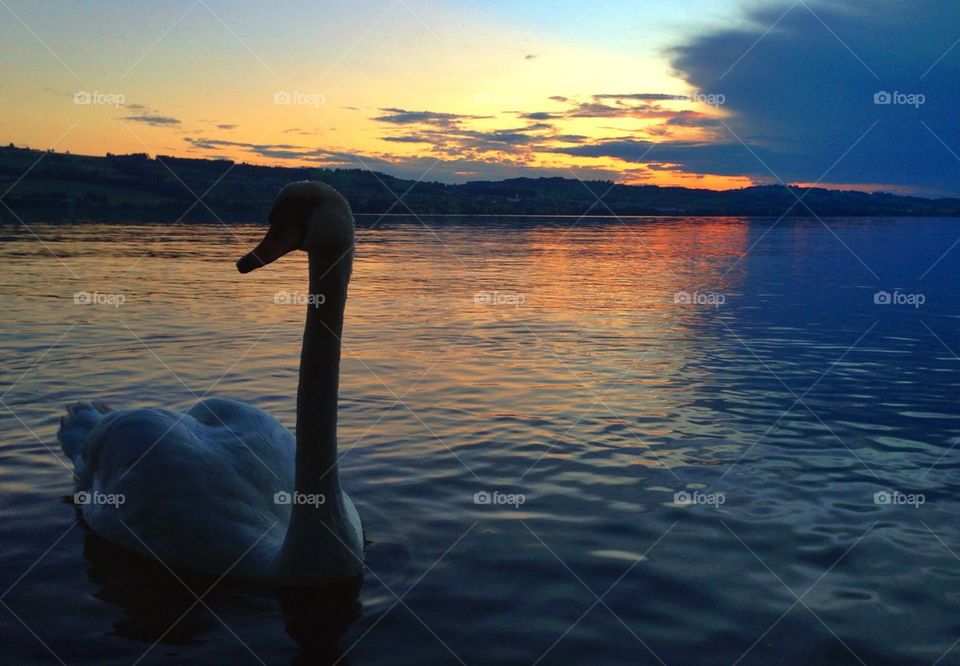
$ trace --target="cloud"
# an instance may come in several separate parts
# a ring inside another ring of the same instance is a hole
[[[413,111],[395,108],[384,108],[382,114],[372,119],[376,121],[403,127],[379,138],[385,141],[398,144],[426,144],[431,147],[431,151],[445,157],[462,156],[471,159],[489,159],[511,157],[517,159],[556,142],[575,143],[584,138],[577,135],[565,134],[562,140],[552,124],[542,121],[559,116],[544,113],[522,114],[511,112],[527,122],[522,126],[496,129],[479,129],[470,126],[471,121],[491,118],[486,116],[428,111]]]
[[[789,182],[811,182],[822,178],[835,183],[886,183],[911,187],[917,192],[960,193],[960,162],[949,151],[960,154],[960,125],[956,121],[956,109],[960,102],[960,48],[949,50],[960,33],[960,16],[954,0],[915,0],[908,11],[896,0],[813,0],[791,6],[787,0],[752,7],[746,26],[710,30],[671,50],[672,67],[697,91],[725,95],[725,139],[755,162],[749,172],[769,173],[761,160],[780,178]],[[683,168],[705,173],[727,172],[729,163],[704,158],[741,161],[727,150],[706,147],[680,156]],[[880,91],[924,94],[923,105],[874,104],[874,95]],[[755,158],[739,143],[742,139],[757,154]]]
[[[519,114],[521,118],[533,120],[544,120],[560,118],[563,115],[549,112],[534,112],[532,113]]]
[[[382,140],[398,143],[416,143],[431,144],[435,147],[449,151],[504,152],[515,152],[516,147],[544,143],[549,137],[540,133],[551,126],[537,123],[526,127],[489,130],[475,130],[461,127],[437,129],[426,127],[407,134],[382,136]]]
[[[751,155],[738,144],[703,141],[678,141],[650,142],[624,137],[570,147],[555,148],[552,152],[581,157],[611,157],[628,162],[648,165],[648,168],[676,168],[680,164],[684,170],[702,174],[738,176],[745,175],[761,178],[768,175]]]
[[[711,117],[700,114],[688,114],[686,115],[680,115],[670,118],[665,121],[665,125],[677,127],[696,127],[700,128],[721,127],[723,124],[720,118]]]
[[[551,136],[551,139],[558,142],[567,143],[583,143],[589,140],[589,137],[584,135],[568,134],[557,134]]]
[[[629,118],[642,119],[669,118],[687,116],[697,116],[703,114],[689,109],[676,110],[667,108],[659,104],[653,104],[644,101],[638,104],[633,104],[621,101],[614,105],[594,101],[592,102],[578,102],[563,115],[569,118]]]
[[[181,121],[177,118],[150,113],[146,113],[138,115],[130,115],[123,117],[123,120],[157,126],[163,126],[180,125]]]
[[[537,54],[528,54],[524,56],[524,60],[529,61],[535,60],[538,56]]]
[[[397,145],[417,145],[418,154],[432,156],[445,162],[458,160],[509,165],[533,165],[556,160],[549,155],[565,154],[587,158],[611,157],[626,162],[639,162],[650,144],[637,141],[638,136],[660,137],[668,143],[679,124],[671,128],[668,121],[686,121],[691,128],[702,129],[709,127],[706,113],[689,108],[690,99],[662,93],[636,93],[608,94],[604,93],[580,100],[564,96],[550,98],[564,107],[556,111],[505,111],[522,122],[510,127],[490,129],[472,122],[488,117],[428,110],[414,111],[398,108],[384,108],[372,120],[392,126],[391,131],[380,137],[383,141]],[[601,141],[583,134],[564,132],[563,123],[553,122],[574,119],[612,118],[649,120],[642,133],[616,141]],[[667,155],[650,163],[667,164]],[[683,156],[695,149],[691,147],[677,153]],[[708,136],[714,131],[699,134]]]
[[[490,116],[483,116],[427,111],[412,111],[396,108],[381,108],[380,111],[384,114],[373,118],[377,121],[398,124],[419,124],[423,123],[437,125],[449,125],[464,120],[481,119],[490,118]]]
[[[657,100],[672,100],[683,99],[680,96],[662,93],[639,93],[617,94],[604,93],[593,95],[593,99],[615,99],[620,100],[624,99],[652,101]]]
[[[400,143],[430,143],[430,137],[419,135],[404,135],[402,136],[381,136],[381,140]]]
[[[256,157],[285,160],[298,165],[309,163],[320,167],[335,168],[366,169],[388,173],[395,176],[416,179],[420,178],[429,170],[431,177],[447,182],[465,182],[471,180],[498,180],[511,177],[570,176],[566,169],[553,169],[529,166],[521,161],[513,161],[496,158],[485,159],[468,156],[462,153],[439,158],[429,155],[404,156],[331,150],[288,144],[263,144],[199,137],[193,138],[189,137],[184,140],[193,148],[213,159],[218,159],[217,151],[230,150],[240,150]],[[592,174],[598,178],[611,179],[618,174],[603,170],[592,170]]]
[[[229,124],[223,123],[225,124],[218,124],[215,126],[219,129],[226,130],[231,130],[237,128],[237,124]]]
[[[238,147],[247,149],[259,153],[266,154],[271,151],[281,153],[300,154],[300,150],[308,150],[292,144],[258,144],[220,139],[198,138],[186,137],[185,141],[198,148],[209,149],[214,149],[226,147]]]
[[[585,101],[562,96],[555,96],[548,98],[563,104],[567,107],[560,111],[539,111],[520,114],[521,118],[533,120],[552,120],[566,118],[626,118],[639,119],[708,118],[707,114],[693,109],[676,107],[676,104],[693,102],[689,96],[661,93],[630,93],[618,94],[602,93],[593,95]],[[657,103],[662,101],[675,103],[672,107]],[[686,126],[698,126],[691,122]],[[708,122],[701,126],[709,126]],[[613,100],[614,104],[607,101]]]

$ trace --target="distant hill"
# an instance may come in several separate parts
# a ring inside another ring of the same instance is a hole
[[[2,200],[22,219],[50,221],[97,220],[244,222],[264,220],[272,199],[283,185],[293,180],[320,179],[332,185],[347,197],[356,213],[537,215],[629,215],[780,216],[789,211],[789,215],[850,216],[960,216],[960,199],[935,199],[817,188],[804,195],[805,189],[775,185],[720,191],[674,187],[614,185],[603,181],[582,182],[563,178],[517,178],[494,182],[479,181],[456,185],[406,180],[358,169],[329,169],[262,166],[221,161],[138,154],[97,157],[38,151],[10,146],[0,149],[0,193],[12,189]],[[0,206],[0,219],[8,221],[15,219],[4,206]],[[604,207],[589,190],[603,196]],[[400,204],[394,197],[408,191]]]

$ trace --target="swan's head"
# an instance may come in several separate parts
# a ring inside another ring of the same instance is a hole
[[[354,238],[354,226],[352,212],[346,199],[330,186],[317,181],[300,181],[286,185],[275,200],[269,216],[270,225],[265,235],[256,248],[237,261],[237,268],[242,273],[247,273],[266,265],[294,250],[302,250],[330,261],[344,265],[348,270],[351,263]]]

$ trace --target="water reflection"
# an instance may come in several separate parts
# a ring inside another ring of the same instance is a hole
[[[362,580],[358,578],[351,582],[336,586],[308,589],[281,589],[278,594],[286,619],[286,632],[300,647],[302,651],[294,660],[293,664],[319,664],[348,663],[338,642],[353,622],[360,617],[362,608],[358,597]]]
[[[374,542],[367,552],[368,573],[359,591],[282,594],[221,581],[205,599],[207,609],[164,568],[89,540],[78,526],[61,540],[73,510],[50,499],[70,492],[71,475],[51,446],[64,403],[93,397],[117,407],[153,405],[186,410],[204,392],[255,403],[292,428],[303,308],[274,304],[275,292],[305,289],[305,258],[292,255],[251,279],[239,280],[232,263],[262,232],[262,227],[31,226],[44,245],[25,230],[2,229],[0,295],[4,318],[0,358],[3,401],[18,419],[0,407],[0,568],[14,589],[4,600],[66,663],[131,664],[160,638],[149,658],[174,663],[254,662],[237,637],[269,663],[324,663],[343,655],[362,664],[453,663],[448,647],[467,663],[534,663],[554,644],[543,663],[637,663],[638,635],[667,663],[811,663],[858,663],[836,636],[868,663],[933,663],[956,645],[958,464],[958,365],[960,295],[948,277],[960,272],[955,220],[825,220],[727,220],[687,218],[482,227],[473,222],[362,229],[346,320],[340,423],[344,481]],[[0,607],[0,654],[10,663],[39,663],[51,655]],[[927,295],[923,309],[877,306],[874,291],[899,287]],[[71,295],[79,290],[126,294],[123,307],[74,306]],[[481,490],[525,493],[522,510],[473,504]],[[877,505],[880,490],[926,494],[921,508]],[[723,292],[721,307],[677,304],[675,291]],[[620,621],[600,607],[580,618],[594,600],[581,583],[603,592],[642,556],[606,599]],[[676,506],[675,493],[725,493],[723,505]],[[481,290],[523,294],[526,301],[492,305],[474,299]],[[816,585],[805,601],[821,620],[799,606],[780,580],[798,593]],[[185,577],[198,595],[213,583]],[[852,252],[881,277],[876,281]]]
[[[338,644],[342,636],[362,612],[359,594],[362,584],[361,577],[339,585],[310,588],[277,588],[226,578],[222,579],[180,571],[173,572],[161,564],[114,546],[84,526],[83,554],[87,562],[87,576],[96,587],[95,598],[120,609],[122,614],[112,625],[110,634],[144,643],[144,652],[158,645],[187,646],[203,643],[208,635],[225,627],[232,633],[216,609],[229,607],[242,608],[261,617],[263,622],[277,623],[277,610],[282,614],[286,633],[300,647],[300,653],[293,658],[293,664],[320,664],[347,663]]]

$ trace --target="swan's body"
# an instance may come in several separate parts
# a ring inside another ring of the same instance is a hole
[[[168,566],[217,575],[229,575],[276,584],[325,584],[354,577],[361,572],[363,536],[359,516],[348,496],[340,489],[336,452],[336,409],[343,308],[352,257],[353,223],[347,202],[331,188],[319,183],[295,183],[284,189],[273,208],[270,231],[258,247],[237,264],[246,273],[298,247],[310,254],[310,293],[324,293],[324,304],[308,306],[298,392],[296,437],[264,410],[228,399],[203,400],[183,414],[157,408],[112,411],[96,403],[80,403],[69,408],[58,435],[65,453],[74,462],[82,517],[94,532],[112,543],[159,560]]]

